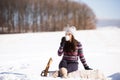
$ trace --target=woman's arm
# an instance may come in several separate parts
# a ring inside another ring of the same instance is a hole
[[[58,50],[58,54],[60,57],[63,53],[63,48],[65,44],[65,37],[62,37],[59,49]]]
[[[80,61],[81,61],[83,65],[86,70],[91,70],[91,67],[90,69],[86,62],[82,49],[82,45],[79,41],[77,46],[78,48],[78,55],[80,59]]]

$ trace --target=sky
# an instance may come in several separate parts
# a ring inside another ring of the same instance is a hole
[[[80,2],[81,1],[85,3],[90,7],[92,8],[98,19],[119,19],[120,21],[120,0],[75,0]]]

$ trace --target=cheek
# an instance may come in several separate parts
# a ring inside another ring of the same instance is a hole
[[[72,36],[70,34],[70,39],[72,39]]]

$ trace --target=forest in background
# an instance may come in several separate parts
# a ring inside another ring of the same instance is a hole
[[[75,0],[1,0],[0,3],[0,33],[17,33],[32,32],[36,32],[53,31],[59,31],[63,30],[64,27],[68,25],[67,24],[71,25],[76,26],[77,30],[95,29],[96,27],[96,16],[91,8],[86,4],[80,1],[78,2],[80,3],[73,1]]]

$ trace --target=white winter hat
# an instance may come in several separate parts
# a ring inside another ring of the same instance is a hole
[[[75,26],[67,26],[64,30],[66,35],[66,33],[71,33],[74,37],[75,35],[76,30]]]

